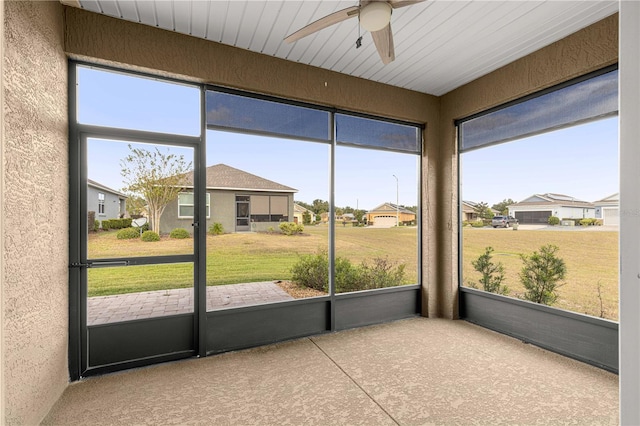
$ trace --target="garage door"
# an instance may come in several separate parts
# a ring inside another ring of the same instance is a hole
[[[520,224],[544,224],[548,223],[548,218],[552,215],[552,211],[524,211],[522,212],[515,212],[515,217]]]
[[[603,224],[606,225],[619,225],[620,221],[619,220],[619,208],[603,208]]]
[[[373,226],[375,227],[388,228],[396,226],[396,217],[395,215],[393,216],[374,216]]]

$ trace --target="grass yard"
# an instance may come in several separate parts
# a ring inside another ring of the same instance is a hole
[[[483,229],[463,228],[463,281],[466,286],[471,282],[478,282],[480,274],[473,269],[471,262],[479,257],[487,246],[494,247],[493,261],[502,263],[505,268],[505,282],[510,290],[510,296],[517,297],[525,292],[518,275],[523,265],[519,254],[529,254],[546,244],[552,244],[559,247],[558,256],[565,260],[567,271],[565,283],[558,291],[559,297],[555,307],[601,317],[600,301],[598,295],[598,283],[600,283],[603,303],[604,317],[613,320],[618,320],[618,232],[594,230],[564,231],[554,230],[521,230],[481,228]]]
[[[324,226],[305,227],[305,234],[296,236],[285,236],[281,234],[251,233],[226,234],[218,236],[207,236],[207,285],[220,285],[264,281],[287,280],[291,278],[290,268],[298,261],[300,255],[311,254],[328,248],[328,228]],[[350,259],[353,264],[359,264],[364,260],[387,256],[398,263],[405,263],[406,283],[417,283],[417,241],[416,228],[405,227],[385,229],[342,227],[336,227],[336,255]],[[89,269],[88,293],[90,297],[135,292],[191,287],[193,283],[193,268],[190,264],[173,264]],[[89,234],[89,258],[104,258],[186,254],[193,253],[193,239],[175,240],[164,236],[160,242],[146,243],[139,240],[117,240],[115,231]]]
[[[504,265],[510,295],[516,297],[524,293],[518,274],[522,266],[520,253],[531,253],[546,244],[554,244],[560,248],[558,255],[565,260],[567,267],[566,283],[559,290],[560,296],[555,307],[596,316],[601,315],[598,287],[600,283],[605,318],[618,320],[618,232],[583,230],[576,231],[489,229],[463,228],[463,283],[478,282],[479,276],[470,263],[483,253],[486,246],[494,247],[493,260]],[[324,226],[305,227],[305,234],[290,237],[279,234],[241,233],[207,237],[207,285],[220,285],[264,281],[287,280],[291,278],[290,268],[298,261],[300,255],[311,254],[328,248],[328,228]],[[388,256],[391,260],[405,264],[406,283],[417,283],[417,243],[416,228],[407,227],[383,229],[377,228],[358,228],[337,226],[336,231],[336,254],[358,264],[369,259]],[[95,296],[189,287],[193,286],[193,266],[188,264],[175,264],[89,269],[89,296]],[[88,237],[90,258],[95,258],[179,254],[193,253],[193,239],[175,240],[164,237],[158,243],[147,243],[137,240],[117,240],[115,231],[92,234]]]

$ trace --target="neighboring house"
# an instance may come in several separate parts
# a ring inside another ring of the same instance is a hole
[[[546,224],[550,216],[554,216],[562,219],[568,219],[595,218],[595,204],[565,195],[550,193],[545,194],[535,194],[527,198],[522,201],[508,206],[510,216],[514,216],[521,224]]]
[[[475,202],[467,201],[462,201],[462,207],[461,205],[462,215],[462,220],[465,221],[474,221],[478,219],[478,215],[475,209],[477,205]]]
[[[594,202],[595,208],[595,218],[603,220],[603,225],[612,225],[617,226],[620,224],[619,197],[619,193],[616,193],[603,199]]]
[[[106,219],[115,219],[124,217],[126,210],[126,202],[127,196],[115,190],[105,186],[88,178],[87,193],[87,211],[95,211],[95,219],[102,221]]]
[[[378,206],[375,208],[367,212],[367,223],[372,226],[379,227],[391,227],[396,226],[396,221],[403,225],[415,224],[416,220],[416,213],[403,207],[399,207],[395,204],[387,202]]]
[[[207,214],[206,225],[207,229],[216,222],[221,223],[225,232],[267,231],[270,227],[277,229],[280,222],[293,221],[294,215],[293,195],[298,190],[223,164],[218,164],[206,168],[206,210]],[[179,194],[178,198],[167,206],[161,217],[161,233],[167,233],[176,228],[183,228],[192,233],[194,207],[193,186],[193,173],[188,173],[184,190]]]
[[[296,203],[294,203],[293,215],[294,219],[294,223],[304,224],[304,216],[305,212],[309,212],[312,221],[315,220],[315,214],[310,210],[309,210],[302,206]]]
[[[462,213],[462,221],[475,221],[479,219],[478,214],[476,210],[478,204],[474,202],[470,201],[462,201],[462,207],[461,205]],[[494,215],[498,215],[501,213],[494,209],[490,209]]]
[[[336,223],[349,222],[356,222],[355,215],[351,213],[346,213],[341,215],[336,215],[335,220]],[[320,214],[322,224],[323,223],[328,223],[329,219],[329,214],[328,212],[324,212]]]

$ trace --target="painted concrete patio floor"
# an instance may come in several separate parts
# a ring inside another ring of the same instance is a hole
[[[180,314],[193,312],[193,289],[175,289],[167,290],[143,292],[109,296],[88,297],[87,310],[88,314],[87,325],[92,325]],[[207,286],[207,311],[291,300],[294,298],[273,282],[258,282],[254,283],[214,286]]]

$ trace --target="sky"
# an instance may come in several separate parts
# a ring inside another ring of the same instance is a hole
[[[536,193],[556,192],[591,202],[618,192],[618,150],[617,117],[615,117],[465,153],[461,157],[461,199],[494,204],[508,198],[520,201]],[[199,90],[194,87],[80,67],[78,75],[78,119],[81,123],[186,135],[200,135]],[[208,130],[206,134],[207,166],[222,163],[297,189],[294,199],[310,203],[315,199],[329,200],[330,148],[329,144]],[[338,146],[335,155],[335,202],[338,207],[348,206],[368,210],[386,202],[412,206],[418,203],[419,156],[393,152]],[[127,143],[119,142],[90,140],[88,152],[88,177],[117,191],[123,187],[120,162],[128,153]],[[160,147],[162,151],[183,154],[188,163],[193,160],[193,150],[184,148]]]
[[[584,201],[594,202],[619,192],[618,118],[613,117],[597,121],[472,151],[462,154],[460,159],[461,181],[461,198],[466,201],[486,202],[491,206],[509,197],[518,203],[534,194],[554,193],[568,195]]]

